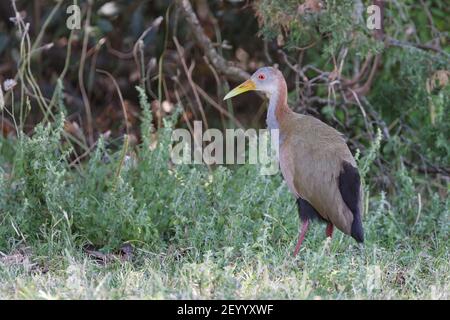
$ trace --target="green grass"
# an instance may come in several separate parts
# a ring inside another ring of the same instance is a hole
[[[195,248],[182,248],[170,246],[154,252],[138,250],[132,262],[116,262],[103,266],[86,257],[80,250],[69,250],[65,255],[48,257],[44,256],[35,257],[48,265],[49,271],[44,274],[34,271],[29,263],[10,265],[2,263],[0,269],[0,299],[7,299],[124,299],[199,299],[261,298],[270,299],[355,299],[449,299],[448,253],[446,245],[443,241],[430,245],[422,243],[412,243],[410,238],[386,248],[369,239],[363,253],[340,234],[331,242],[321,240],[323,233],[315,229],[309,236],[304,248],[296,259],[291,257],[293,243],[270,243],[262,250],[254,250],[259,244],[243,243],[241,247],[220,246],[214,251],[201,252]],[[293,239],[296,233],[290,232]]]
[[[0,299],[67,298],[87,299],[151,298],[209,298],[354,299],[449,299],[450,280],[448,238],[449,214],[449,198],[423,192],[420,204],[416,198],[420,187],[405,169],[398,172],[399,190],[388,196],[383,192],[370,190],[371,176],[366,177],[365,193],[369,200],[364,220],[366,235],[365,247],[361,248],[349,237],[337,231],[332,241],[325,239],[325,225],[313,224],[298,256],[293,259],[292,254],[298,231],[298,218],[295,203],[280,176],[261,176],[257,166],[245,165],[232,169],[220,167],[210,172],[203,166],[179,166],[172,169],[168,163],[171,120],[166,121],[167,129],[161,131],[158,146],[153,152],[148,149],[149,138],[139,147],[126,149],[127,154],[135,153],[135,161],[126,160],[124,150],[112,151],[107,141],[101,140],[88,161],[76,169],[69,167],[70,146],[62,142],[62,117],[55,124],[38,127],[32,138],[22,136],[17,141],[0,139]],[[87,243],[108,255],[110,261],[101,264],[82,249]],[[359,161],[360,168],[370,168],[378,146],[377,142]],[[133,246],[132,256],[125,260],[114,254],[126,242]],[[151,119],[144,106],[143,128],[149,128]]]

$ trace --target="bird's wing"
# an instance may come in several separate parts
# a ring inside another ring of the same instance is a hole
[[[331,222],[344,232],[350,235],[353,215],[343,199],[339,186],[339,178],[344,161],[356,167],[354,159],[341,134],[318,119],[303,116],[293,120],[286,137],[280,149],[280,164],[283,175],[291,191],[297,197],[301,197],[309,202],[319,213],[325,219]]]

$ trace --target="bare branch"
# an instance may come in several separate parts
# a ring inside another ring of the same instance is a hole
[[[406,41],[402,41],[389,37],[387,37],[387,43],[391,46],[401,47],[404,48],[410,48],[426,50],[430,50],[435,52],[441,54],[450,59],[450,54],[439,48],[434,46],[424,44],[407,42]]]
[[[219,72],[232,80],[239,81],[243,81],[251,77],[248,73],[240,68],[233,66],[226,60],[218,54],[211,41],[206,35],[193,9],[189,0],[177,0],[178,7],[180,8],[185,17],[187,22],[192,30],[192,33],[197,43],[202,49],[212,64]]]
[[[120,101],[123,113],[125,124],[127,136],[129,136],[130,132],[128,116],[123,97],[119,86],[117,82],[113,76],[108,72],[104,70],[99,69],[95,70],[99,73],[103,74],[110,78],[114,85],[117,91]]]

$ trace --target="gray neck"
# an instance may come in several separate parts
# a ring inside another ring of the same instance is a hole
[[[276,109],[278,102],[279,95],[277,89],[273,94],[270,95],[269,104],[266,121],[269,130],[270,129],[279,129],[279,124],[275,114]]]

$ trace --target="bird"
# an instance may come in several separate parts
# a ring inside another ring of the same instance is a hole
[[[363,193],[360,176],[356,162],[346,142],[343,134],[315,117],[294,112],[287,104],[287,84],[282,72],[273,67],[261,67],[250,78],[230,91],[223,99],[228,99],[248,91],[260,91],[266,94],[269,99],[266,121],[269,130],[278,130],[279,139],[278,156],[280,170],[288,188],[295,198],[298,209],[300,223],[298,239],[294,250],[293,257],[297,255],[307,232],[311,220],[326,222],[326,236],[331,238],[335,227],[344,233],[351,236],[359,243],[364,243],[364,232],[362,222],[362,215]]]

